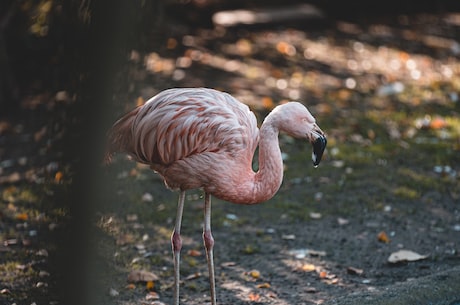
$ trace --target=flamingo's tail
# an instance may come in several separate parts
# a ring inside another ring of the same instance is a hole
[[[137,107],[132,111],[126,114],[118,120],[113,125],[108,132],[106,150],[104,158],[104,163],[107,164],[111,163],[113,155],[117,152],[125,152],[129,153],[133,148],[133,144],[132,125],[135,118],[141,107]]]

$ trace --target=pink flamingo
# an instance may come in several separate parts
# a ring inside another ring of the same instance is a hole
[[[259,132],[255,115],[243,104],[229,94],[206,88],[178,88],[165,90],[125,115],[114,124],[109,133],[108,161],[114,152],[125,152],[132,156],[136,161],[147,164],[162,177],[168,188],[180,191],[176,220],[171,239],[175,270],[174,304],[179,305],[179,281],[180,253],[182,245],[180,233],[185,194],[186,190],[200,188],[204,190],[205,196],[203,239],[206,252],[209,275],[212,305],[216,305],[215,279],[213,257],[214,240],[211,231],[211,194],[223,200],[239,204],[255,204],[271,199],[281,186],[283,175],[283,163],[278,141],[279,130],[292,136],[309,140],[313,146],[312,160],[315,167],[319,164],[327,142],[325,136],[306,107],[298,102],[291,102],[277,106],[265,119]],[[256,173],[252,168],[252,161],[257,145],[259,145],[259,168]]]

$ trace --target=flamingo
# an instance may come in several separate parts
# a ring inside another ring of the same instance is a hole
[[[248,205],[260,203],[273,197],[280,187],[283,176],[283,163],[278,141],[279,130],[294,137],[308,140],[313,146],[312,160],[315,167],[319,164],[327,142],[325,135],[316,123],[314,118],[304,105],[298,102],[289,102],[275,107],[265,119],[259,131],[255,115],[248,106],[226,93],[206,88],[175,88],[165,90],[150,99],[143,105],[136,108],[116,121],[109,131],[106,161],[110,161],[112,155],[116,152],[128,153],[135,161],[147,164],[161,176],[168,188],[179,191],[178,206],[174,229],[171,238],[174,266],[174,304],[179,305],[179,289],[180,253],[182,246],[180,231],[186,190],[200,188],[204,190],[204,215],[203,238],[209,274],[211,304],[216,305],[215,278],[213,256],[214,239],[211,230],[211,195],[229,202]],[[257,146],[259,146],[259,168],[257,172],[253,172],[252,161]]]

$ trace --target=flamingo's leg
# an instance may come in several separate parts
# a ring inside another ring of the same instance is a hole
[[[174,305],[179,305],[179,295],[180,273],[180,253],[182,246],[182,242],[180,233],[185,195],[185,191],[181,191],[179,196],[178,207],[176,216],[176,220],[174,230],[171,237],[171,242],[173,254],[174,262],[174,274],[175,272],[174,281]]]
[[[211,195],[206,192],[205,197],[204,222],[203,237],[206,253],[208,266],[211,296],[211,304],[216,305],[215,277],[213,256],[213,252],[214,240],[211,231]]]

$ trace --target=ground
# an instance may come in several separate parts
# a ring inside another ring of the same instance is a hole
[[[259,205],[243,206],[213,199],[212,224],[215,246],[217,297],[219,304],[372,304],[399,304],[395,297],[403,304],[459,304],[460,244],[460,118],[459,114],[460,70],[459,13],[400,13],[350,19],[332,19],[226,28],[220,27],[192,27],[187,23],[170,22],[171,27],[161,33],[155,31],[155,48],[133,49],[117,76],[118,89],[110,115],[114,119],[164,88],[206,86],[229,92],[251,107],[260,121],[275,105],[288,100],[298,100],[307,105],[328,137],[328,148],[318,169],[312,166],[310,145],[281,134],[280,143],[285,161],[284,182],[275,197]],[[62,266],[62,244],[68,244],[69,223],[73,216],[66,203],[76,170],[65,156],[74,102],[65,90],[54,95],[32,99],[22,105],[21,116],[3,119],[0,126],[1,155],[0,170],[0,252],[1,304],[60,304],[63,298],[59,291],[62,279],[73,279]],[[88,294],[88,300],[98,304],[172,304],[173,267],[170,243],[178,194],[167,190],[161,180],[148,168],[119,154],[110,165],[96,167],[98,202],[87,219],[93,229],[88,244],[88,282],[72,282],[72,288]],[[201,236],[203,199],[200,190],[188,192],[184,212],[181,299],[183,304],[205,304],[209,302],[207,268]],[[400,250],[409,250],[421,255],[417,261],[389,263],[390,255]],[[145,271],[144,276],[132,275],[132,271]]]

